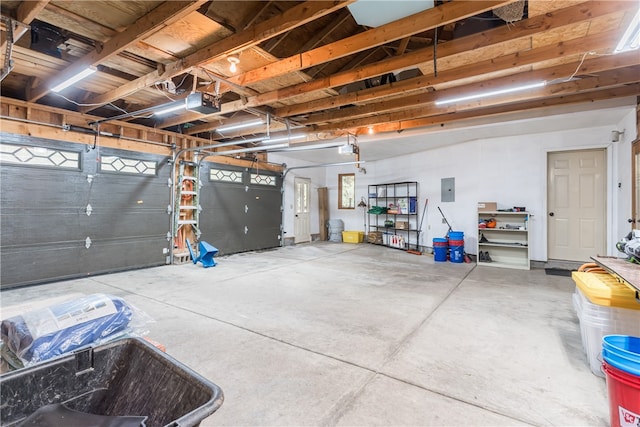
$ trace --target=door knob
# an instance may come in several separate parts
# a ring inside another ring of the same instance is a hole
[[[629,218],[628,221],[628,223],[635,223],[635,220],[631,218]]]
[[[550,212],[549,215],[549,216],[553,217],[554,216],[554,212]]]

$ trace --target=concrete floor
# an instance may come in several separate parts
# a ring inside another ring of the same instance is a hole
[[[372,245],[322,242],[218,258],[218,266],[206,269],[192,264],[161,267],[80,279],[2,292],[3,318],[18,307],[40,303],[64,296],[103,292],[121,296],[154,318],[149,337],[164,344],[169,354],[222,387],[225,395],[224,405],[200,425],[443,425],[447,426],[556,425],[588,426],[609,425],[605,379],[593,376],[581,347],[579,326],[570,301],[575,283],[568,277],[546,275],[544,270],[518,271],[464,264],[435,263],[431,256],[420,256]]]

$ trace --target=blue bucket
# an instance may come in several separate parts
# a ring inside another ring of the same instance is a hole
[[[444,238],[433,238],[434,257],[434,261],[441,262],[447,262],[448,243],[448,239]]]
[[[460,231],[450,231],[448,236],[449,240],[464,240],[464,232]]]
[[[612,366],[622,371],[629,373],[633,375],[640,376],[640,337],[629,336],[625,335],[608,335],[603,337],[603,341],[602,356],[605,361]]]
[[[449,239],[449,243],[450,261],[454,263],[462,263],[464,260],[464,240],[455,240]]]

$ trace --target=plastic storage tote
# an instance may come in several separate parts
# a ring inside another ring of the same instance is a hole
[[[612,275],[608,274],[581,272],[573,272],[572,277],[576,284],[576,288],[573,297],[573,304],[579,321],[583,348],[587,356],[591,370],[596,375],[603,377],[606,375],[602,372],[602,340],[605,335],[619,334],[640,336],[640,305],[635,299],[635,293],[629,288],[615,279]]]
[[[219,387],[141,339],[127,338],[83,350],[29,367],[0,375],[0,391],[2,406],[0,421],[1,426],[15,426],[45,405],[62,403],[71,410],[98,415],[113,416],[146,416],[146,426],[196,426],[220,407],[223,401],[223,393]]]
[[[364,239],[364,232],[356,231],[343,231],[342,234],[342,241],[346,243],[362,243]]]

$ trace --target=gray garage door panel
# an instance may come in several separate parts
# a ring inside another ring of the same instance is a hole
[[[279,237],[281,233],[280,227],[281,219],[280,209],[281,203],[281,198],[280,187],[260,187],[253,185],[249,190],[249,205],[247,222],[253,225],[247,234],[248,244],[254,249],[264,249],[280,246],[280,241]]]
[[[245,227],[246,223],[244,185],[217,183],[213,185],[204,185],[201,191],[201,205],[203,209],[200,218],[202,235],[201,239],[210,243],[218,249],[220,255],[235,253],[245,251]]]
[[[24,246],[3,248],[1,259],[2,266],[1,270],[2,288],[18,285],[23,285],[48,281],[52,278],[59,279],[77,277],[83,274],[83,265],[79,262],[84,248],[84,242],[78,241],[58,242],[51,244],[42,244],[35,246]]]
[[[203,186],[201,190],[200,203],[203,209],[200,218],[200,227],[203,239],[218,248],[220,255],[276,247],[281,244],[278,238],[280,234],[281,210],[280,176],[274,174],[268,179],[269,185],[259,185],[251,182],[251,169],[221,165],[204,162],[201,171]],[[210,168],[224,170],[223,180],[232,176],[237,182],[226,182],[218,180],[210,180]]]
[[[166,211],[171,199],[168,183],[170,172],[166,157],[141,153],[103,148],[88,151],[85,146],[0,133],[0,141],[4,144],[1,171],[0,230],[2,237],[0,252],[2,267],[0,284],[3,288],[133,268],[165,264],[166,256],[162,253],[169,245],[166,235],[169,230],[170,218]],[[30,156],[38,156],[41,152],[61,163],[68,165],[64,157],[77,158],[75,167],[63,167],[32,162]],[[106,157],[111,163],[101,162]],[[88,203],[91,213],[87,215]]]

